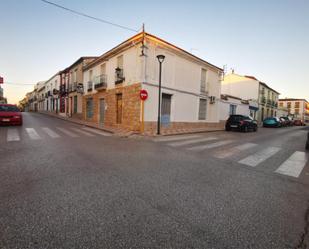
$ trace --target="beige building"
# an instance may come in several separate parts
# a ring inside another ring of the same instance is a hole
[[[66,109],[68,113],[67,112],[67,116],[77,118],[82,118],[82,105],[83,83],[83,67],[98,57],[90,56],[87,57],[81,57],[70,66],[66,69],[68,72],[69,82],[67,86],[67,92],[68,94],[66,103],[68,105]]]
[[[252,76],[242,75],[238,75],[233,72],[224,76],[224,80],[222,82],[222,89],[221,87],[222,94],[226,94],[235,96],[245,100],[252,101],[258,103],[258,107],[248,106],[251,110],[251,116],[261,122],[267,117],[272,116],[277,116],[278,100],[280,93],[270,87],[265,83],[259,80]]]
[[[145,132],[155,133],[157,126],[159,90],[158,86],[159,78],[159,68],[158,55],[164,55],[165,59],[162,63],[161,121],[162,131],[167,132],[190,128],[206,129],[223,127],[220,122],[219,112],[220,92],[222,69],[175,46],[151,34],[141,32],[115,47],[84,67],[84,84],[83,115],[85,120],[95,123],[103,127],[111,127],[134,131],[140,131],[144,123]],[[148,98],[144,103],[144,108],[140,99],[140,89],[148,91]]]
[[[284,108],[286,108],[288,111],[288,115],[290,115],[294,117],[294,119],[299,119],[306,123],[309,123],[309,102],[305,99],[290,98],[287,98],[283,99],[279,99],[279,107]]]

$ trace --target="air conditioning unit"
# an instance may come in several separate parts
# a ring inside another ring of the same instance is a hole
[[[209,97],[210,101],[210,104],[214,104],[216,99],[216,97],[215,96],[211,96]]]

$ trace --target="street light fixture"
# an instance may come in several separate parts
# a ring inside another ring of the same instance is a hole
[[[157,129],[157,135],[160,135],[160,126],[161,120],[160,122],[161,116],[161,78],[162,68],[162,64],[165,58],[165,56],[163,55],[157,55],[157,58],[159,62],[159,87],[158,104],[158,112]]]

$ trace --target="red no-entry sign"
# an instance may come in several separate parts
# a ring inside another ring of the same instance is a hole
[[[140,90],[140,98],[143,102],[144,101],[148,98],[148,93],[145,89],[141,89],[143,90]]]

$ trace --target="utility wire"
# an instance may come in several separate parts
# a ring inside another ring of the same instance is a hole
[[[135,33],[139,32],[138,30],[128,27],[114,23],[109,21],[103,20],[103,19],[92,16],[89,15],[72,9],[65,7],[49,1],[45,0],[40,0],[43,2],[47,4],[49,4],[62,9],[78,15],[86,17],[103,23],[115,26],[119,28],[125,29],[130,31],[137,32]]]

